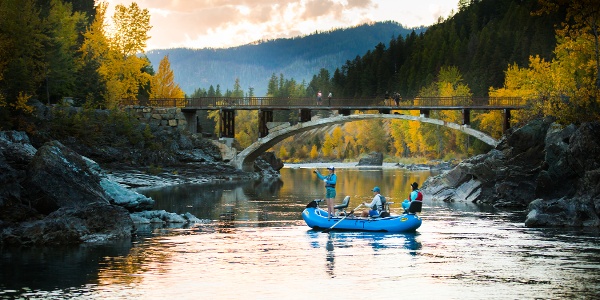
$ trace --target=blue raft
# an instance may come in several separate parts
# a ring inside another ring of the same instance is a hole
[[[353,216],[349,216],[343,219],[343,216],[338,216],[328,219],[328,212],[318,207],[307,206],[302,213],[302,217],[308,226],[314,229],[327,229],[341,220],[332,230],[349,230],[368,231],[391,232],[413,232],[421,226],[422,222],[421,218],[415,214],[407,214],[395,215],[387,217],[373,218],[366,218]]]

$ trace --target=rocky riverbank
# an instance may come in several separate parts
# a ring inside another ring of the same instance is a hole
[[[500,207],[510,207],[528,210],[528,215],[524,225],[531,227],[558,226],[600,226],[600,122],[586,123],[577,127],[573,125],[563,126],[555,123],[550,119],[540,119],[529,123],[521,128],[515,128],[506,134],[496,148],[487,153],[463,161],[450,171],[428,179],[423,185],[422,191],[433,201],[465,201],[487,203]]]
[[[190,214],[179,215],[163,211],[153,211],[153,200],[133,191],[129,187],[205,182],[219,180],[244,180],[255,179],[265,176],[277,176],[278,172],[271,166],[278,162],[272,154],[267,154],[257,164],[257,172],[251,173],[242,172],[219,160],[218,153],[202,154],[202,149],[191,149],[187,152],[179,150],[178,155],[188,158],[157,169],[152,173],[147,173],[128,165],[106,163],[110,171],[105,171],[94,161],[81,155],[57,141],[46,142],[38,148],[34,147],[25,132],[0,132],[0,245],[58,245],[88,243],[98,243],[130,237],[135,234],[137,224],[160,223],[172,223],[181,225],[203,221]]]

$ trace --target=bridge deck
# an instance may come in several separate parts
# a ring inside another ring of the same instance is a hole
[[[291,105],[287,106],[211,106],[189,106],[181,107],[182,111],[205,110],[217,110],[221,109],[240,110],[291,110],[299,109],[320,110],[357,110],[361,111],[376,110],[380,111],[383,110],[461,110],[465,109],[476,110],[485,110],[522,109],[524,106],[508,106],[510,105],[502,106],[340,106],[304,106]]]
[[[369,98],[334,98],[330,100],[323,98],[320,106],[315,98],[290,98],[268,97],[203,97],[201,98],[186,98],[152,99],[144,101],[130,100],[122,100],[121,103],[125,105],[143,105],[157,107],[179,107],[185,110],[215,110],[220,109],[243,110],[285,110],[298,109],[321,110],[459,110],[463,109],[480,110],[523,109],[526,104],[524,100],[518,97],[492,97],[484,98],[462,97],[423,97],[401,100],[397,106],[393,99]]]

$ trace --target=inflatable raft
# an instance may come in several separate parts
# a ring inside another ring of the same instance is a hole
[[[413,232],[421,226],[422,222],[421,218],[415,214],[408,214],[395,215],[387,217],[365,218],[352,215],[346,217],[342,216],[335,216],[329,219],[327,211],[320,208],[313,201],[306,207],[302,213],[302,217],[308,226],[316,230],[327,229],[338,223],[332,230],[349,230],[368,231],[391,232]]]

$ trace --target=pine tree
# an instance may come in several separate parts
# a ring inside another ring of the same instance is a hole
[[[174,80],[174,74],[171,68],[168,56],[167,54],[160,62],[158,72],[153,76],[152,81],[152,87],[151,98],[184,98],[184,93],[179,86]]]

